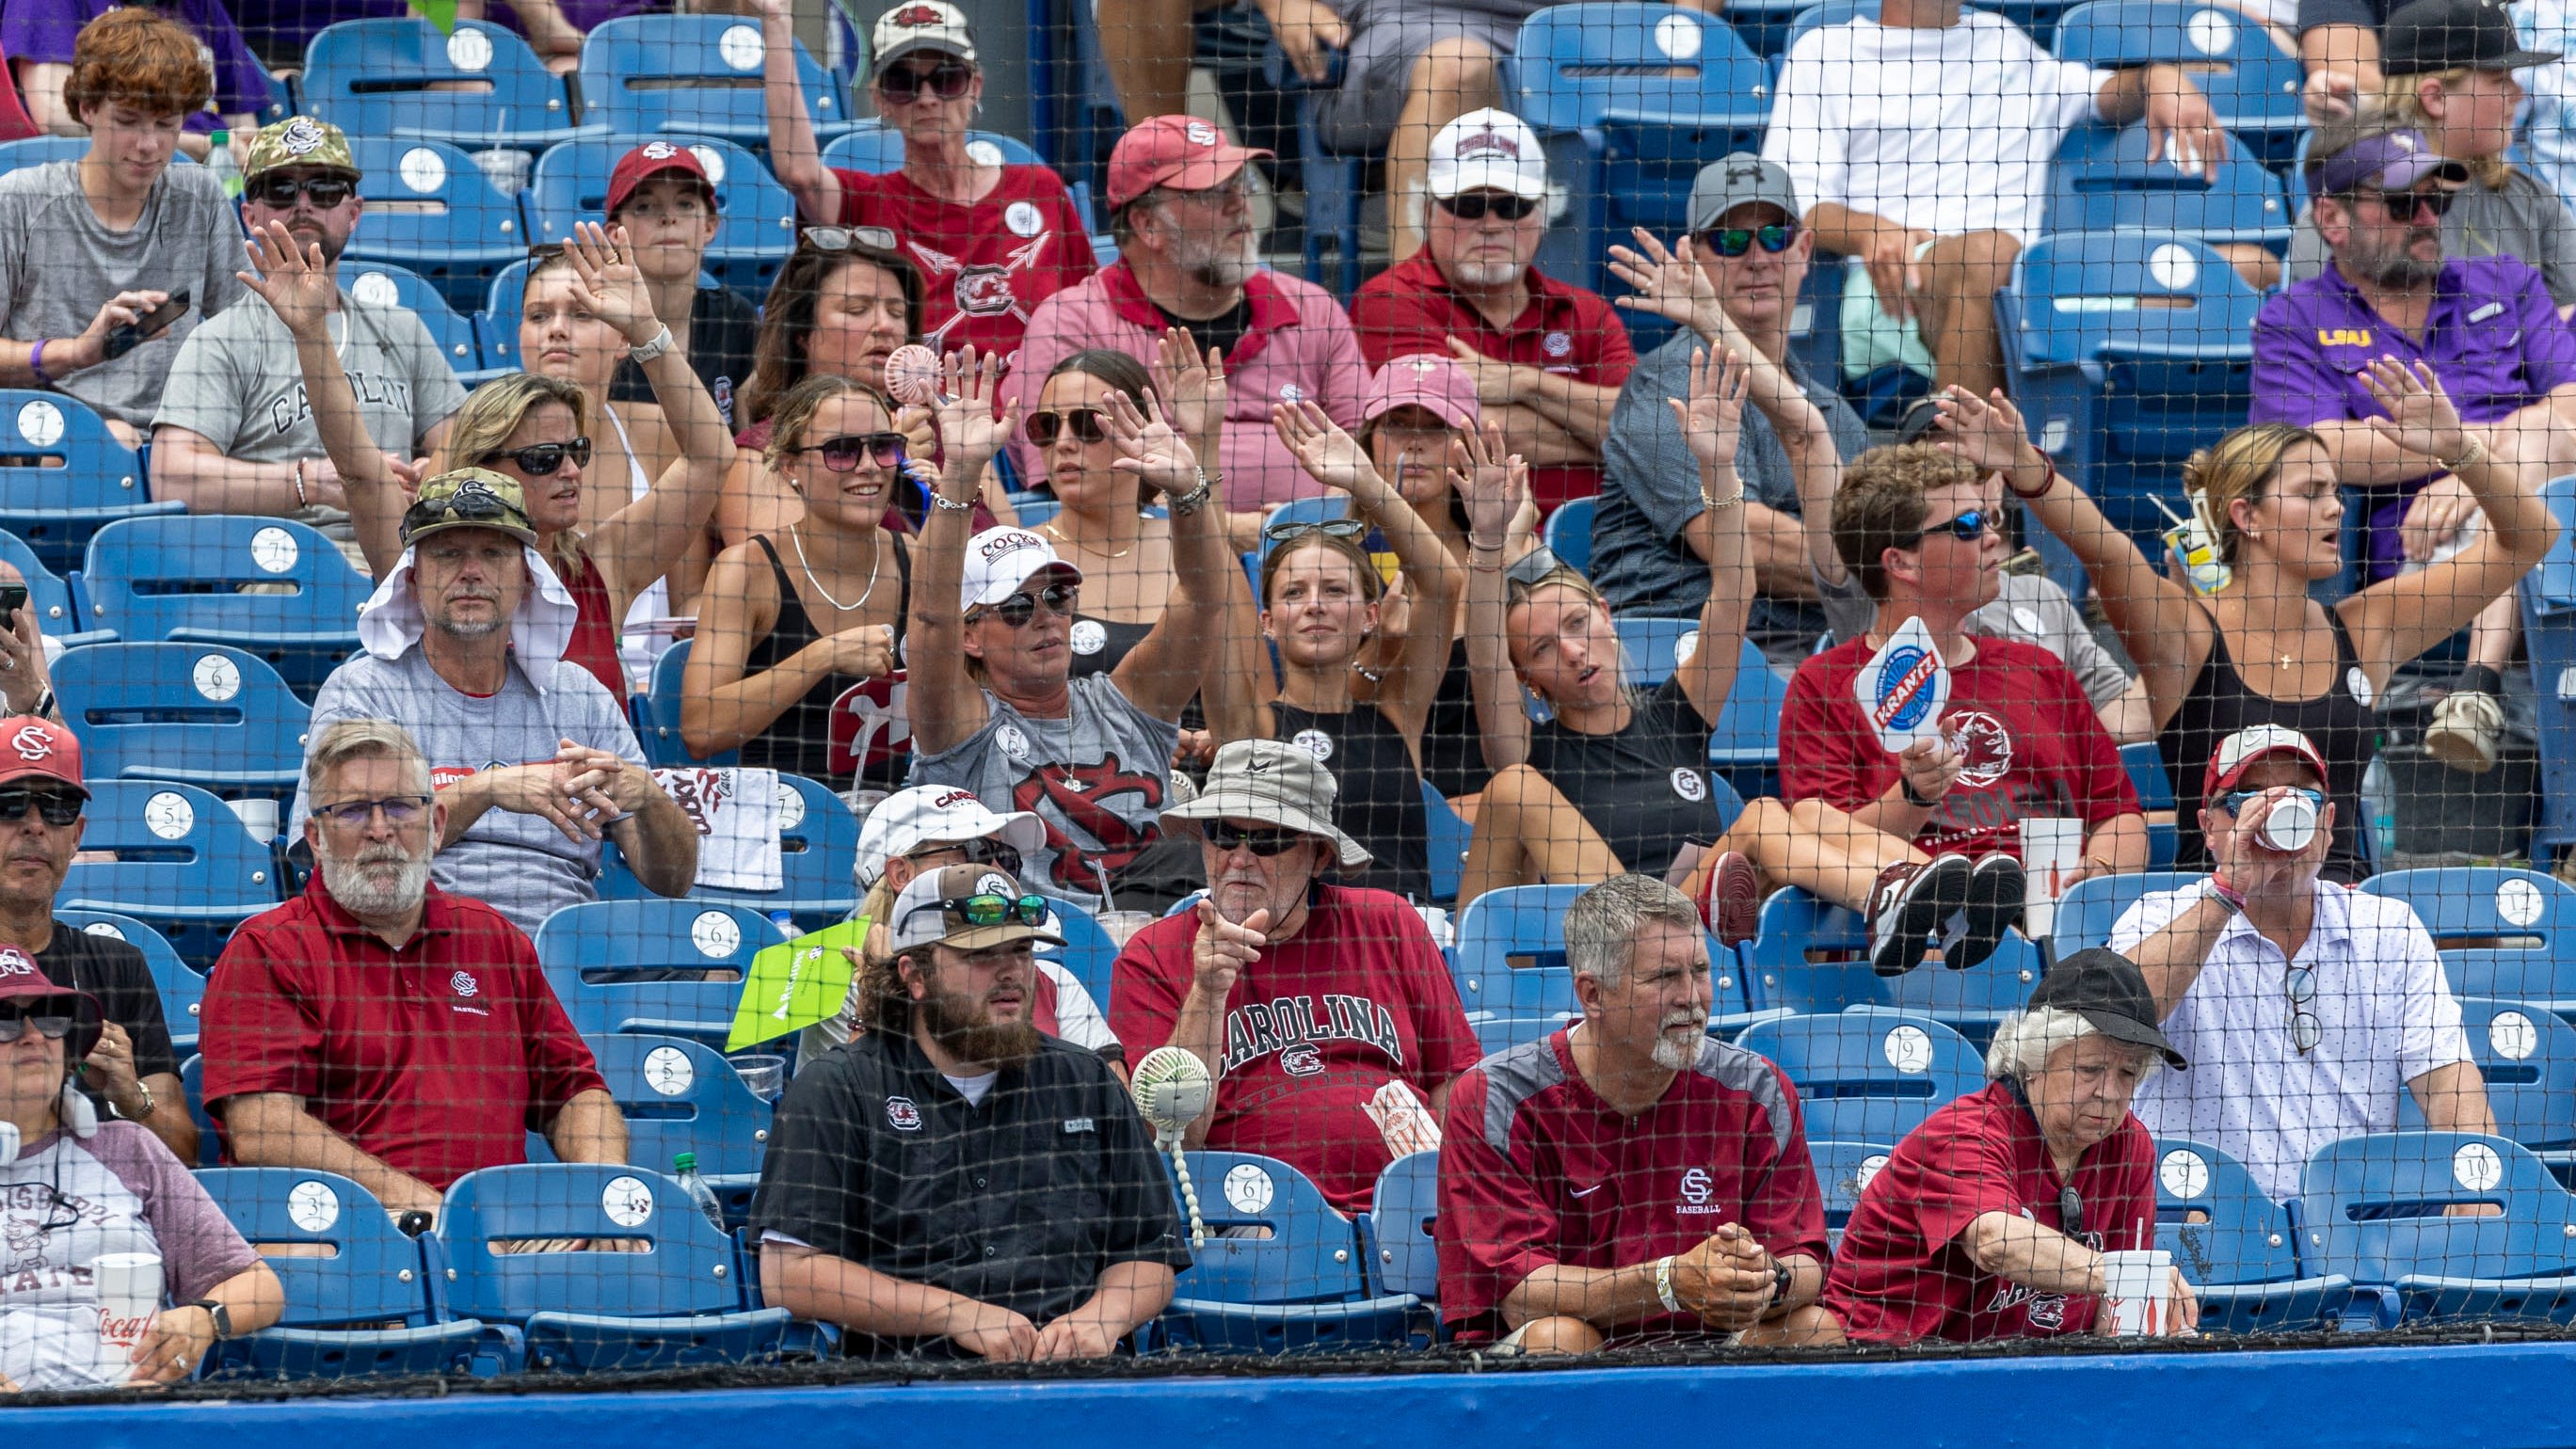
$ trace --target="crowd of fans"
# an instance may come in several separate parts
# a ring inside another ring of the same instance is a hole
[[[1698,174],[1684,236],[1621,238],[1608,299],[1534,265],[1559,179],[1497,80],[1526,4],[1269,2],[1260,12],[1341,140],[1385,148],[1395,264],[1340,301],[1263,261],[1274,156],[1179,103],[1189,6],[1110,0],[1099,19],[1134,122],[1106,161],[1107,266],[1062,178],[968,144],[985,81],[968,17],[945,0],[906,0],[874,23],[867,88],[905,155],[884,175],[823,165],[785,0],[759,0],[771,168],[797,200],[800,242],[764,299],[700,282],[721,219],[714,180],[686,145],[642,143],[615,163],[604,212],[530,267],[514,372],[465,392],[417,316],[341,285],[362,179],[338,127],[300,116],[245,137],[238,220],[212,168],[170,164],[200,116],[258,109],[244,36],[289,37],[305,17],[12,4],[0,33],[35,124],[89,135],[87,155],[0,176],[0,383],[57,390],[151,452],[156,497],[321,526],[376,583],[355,655],[320,685],[285,830],[310,879],[225,946],[202,1005],[203,1098],[226,1161],[343,1173],[419,1232],[464,1173],[525,1160],[532,1131],[564,1162],[625,1162],[627,1126],[530,943],[556,909],[596,900],[608,846],[650,893],[685,897],[721,854],[704,815],[648,769],[625,704],[675,620],[689,631],[678,731],[691,752],[820,781],[864,814],[848,999],[804,1036],[750,1216],[767,1301],[845,1328],[844,1352],[1021,1359],[1108,1355],[1169,1302],[1191,1241],[1125,1078],[1158,1048],[1197,1057],[1214,1087],[1178,1142],[1277,1157],[1354,1213],[1395,1158],[1437,1144],[1440,1310],[1456,1338],[1532,1354],[1701,1339],[1765,1345],[1961,1341],[2095,1331],[2111,1253],[2152,1245],[2155,1137],[2211,1144],[2285,1200],[2319,1144],[2400,1123],[2485,1133],[2495,1124],[2432,939],[2407,906],[2347,889],[2370,872],[2361,782],[2381,746],[2374,704],[2426,656],[2463,659],[2425,738],[2436,758],[2487,771],[2505,750],[2516,585],[2558,537],[2539,485],[2576,465],[2576,226],[2559,189],[2571,122],[2536,105],[2528,167],[2508,161],[2517,80],[2560,64],[2492,0],[2318,1],[2248,19],[2296,33],[2316,122],[2291,252],[2220,249],[2257,290],[2253,414],[2183,469],[2219,567],[2215,586],[2111,525],[2008,399],[1994,299],[2039,231],[2050,157],[2077,123],[2134,124],[2185,170],[2215,165],[2230,143],[2186,67],[2088,68],[1953,0],[1894,0],[1788,48],[1767,141]],[[183,1169],[199,1152],[162,1006],[139,951],[53,919],[90,795],[33,609],[0,632],[0,789],[0,1388],[83,1385],[115,1374],[62,1346],[100,1303],[83,1256],[150,1246],[167,1258],[171,1299],[130,1363],[164,1381],[279,1314],[279,1286]],[[1988,1049],[1988,1080],[1903,1139],[1830,1246],[1796,1087],[1770,1060],[1710,1035],[1713,964],[1784,885],[1862,914],[1876,974],[1975,967],[2005,945],[2036,891],[2148,868],[2150,827],[2118,746],[2153,740],[2172,781],[2186,885],[2146,895],[2099,948],[2054,963]],[[1486,1057],[1441,957],[1447,909],[1532,883],[1586,887],[1562,921],[1573,1018]],[[1850,259],[1846,343],[1927,372],[1938,389],[1882,441],[1791,346],[1805,274]],[[1739,801],[1707,750],[1742,670],[1783,675],[1774,793]],[[1119,926],[1109,999],[1037,956],[1064,906]],[[1620,616],[1694,620],[1667,680],[1632,685]],[[512,0],[539,53],[561,59],[615,6]],[[2017,528],[2064,543],[2103,619],[2011,558]],[[1597,498],[1588,565],[1555,558],[1545,520]],[[2356,589],[2336,597],[2347,505],[2367,509]],[[1435,808],[1469,825],[1459,860],[1432,858]],[[2071,831],[2065,859],[2022,859],[2038,822]],[[1639,357],[1621,311],[1679,329]]]

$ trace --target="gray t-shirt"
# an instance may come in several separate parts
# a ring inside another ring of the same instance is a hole
[[[47,361],[59,389],[104,415],[140,429],[148,425],[177,351],[202,321],[221,314],[247,292],[235,274],[249,265],[240,225],[215,173],[207,167],[172,165],[154,184],[137,225],[116,232],[101,224],[80,189],[76,161],[61,161],[8,173],[0,179],[0,334],[17,341],[75,337],[87,330],[101,306],[120,290],[190,291],[191,309],[168,329],[117,359],[65,376]]]
[[[2504,187],[2493,191],[2474,180],[2457,192],[2443,222],[2440,235],[2445,257],[2514,256],[2541,272],[2554,303],[2561,308],[2576,303],[2576,219],[2565,202],[2530,174],[2518,168],[2509,171]],[[2284,270],[2284,284],[2304,281],[2319,275],[2331,256],[2309,213],[2303,212],[2293,235]]]
[[[182,428],[205,437],[225,456],[240,462],[278,464],[324,457],[290,334],[264,299],[251,295],[194,331],[176,353],[152,426]],[[360,407],[361,420],[379,448],[422,456],[427,433],[462,406],[466,393],[418,315],[396,304],[361,302],[342,287],[342,308],[329,319],[335,345]],[[346,511],[317,505],[298,512],[299,520],[321,526],[346,520]]]
[[[1703,511],[1698,471],[1667,400],[1687,396],[1690,353],[1701,343],[1685,330],[1639,360],[1620,392],[1603,452],[1604,477],[1594,522],[1591,577],[1615,610],[1653,616],[1695,618],[1707,602],[1708,566],[1681,536],[1685,525]],[[1802,515],[1793,468],[1766,416],[1748,405],[1744,413],[1736,464],[1749,499],[1794,518]],[[1755,597],[1746,632],[1758,645],[1811,644],[1826,628],[1826,616],[1810,601]],[[1793,358],[1786,364],[1790,375],[1822,412],[1843,458],[1850,460],[1869,446],[1861,420],[1833,390],[1809,379]]]
[[[983,728],[945,752],[914,755],[908,784],[953,786],[971,790],[993,811],[1034,811],[1046,827],[1047,845],[1024,856],[1023,882],[1078,902],[1099,900],[1104,874],[1113,874],[1160,837],[1159,812],[1169,803],[1171,754],[1178,738],[1178,723],[1154,718],[1129,701],[1106,673],[1069,680],[1070,711],[1066,718],[1036,719],[1024,715],[986,690],[987,722]]]
[[[553,760],[563,739],[611,752],[640,767],[645,761],[625,713],[587,669],[558,660],[548,666],[542,689],[515,654],[502,689],[489,699],[470,696],[439,679],[417,642],[392,663],[361,653],[333,672],[316,696],[308,739],[319,739],[328,724],[343,718],[386,718],[406,725],[431,766],[433,784],[442,788],[484,769]],[[489,903],[531,936],[558,907],[595,900],[601,849],[596,842],[575,843],[541,816],[490,810],[434,859],[433,878],[442,889]],[[289,839],[300,838],[308,801],[300,782],[287,829]]]
[[[1997,598],[1968,616],[1964,629],[1972,636],[2014,640],[2037,645],[2059,658],[2073,672],[2097,712],[2119,698],[2129,687],[2130,678],[2114,656],[2104,649],[2065,590],[2044,575],[2006,573]],[[1835,644],[1864,636],[1875,624],[1876,606],[1863,590],[1856,574],[1848,573],[1839,587],[1816,578]]]

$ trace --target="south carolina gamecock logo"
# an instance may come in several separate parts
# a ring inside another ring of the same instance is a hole
[[[2010,772],[2013,759],[2013,741],[2005,725],[1994,716],[1983,711],[1968,711],[1950,718],[1954,744],[1963,761],[1959,784],[1974,788],[1993,786]]]

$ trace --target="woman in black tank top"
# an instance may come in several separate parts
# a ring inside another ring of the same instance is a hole
[[[897,639],[909,607],[909,557],[902,538],[880,526],[892,490],[902,483],[902,436],[893,430],[893,410],[882,394],[843,378],[822,375],[799,382],[779,402],[768,452],[770,465],[805,502],[804,518],[773,535],[758,535],[719,554],[710,572],[684,682],[681,735],[700,759],[738,747],[743,765],[775,767],[844,789],[854,783],[854,772],[831,770],[830,717],[834,703],[852,686],[894,670]],[[869,784],[899,783],[906,760],[880,748],[875,766],[855,774]]]
[[[2201,494],[2228,578],[2204,600],[2181,578],[2167,576],[2031,443],[2013,406],[1954,393],[1940,404],[1950,445],[1979,465],[2004,472],[2008,486],[2077,555],[2129,653],[2142,669],[2177,799],[2183,869],[2207,867],[2198,819],[2206,764],[2220,741],[2241,728],[2272,723],[2305,733],[2325,758],[2336,824],[2326,877],[2351,882],[2369,873],[2358,787],[2379,740],[2372,704],[2396,669],[2449,637],[2538,563],[2557,532],[2542,499],[2465,428],[2431,372],[2382,360],[2369,379],[2387,417],[2371,421],[2374,432],[2433,472],[2449,471],[2475,495],[2489,524],[2480,538],[2449,560],[2376,583],[2327,608],[2309,598],[2309,587],[2340,572],[2343,503],[2328,445],[2310,429],[2264,422],[2237,429],[2185,464],[2185,495]]]

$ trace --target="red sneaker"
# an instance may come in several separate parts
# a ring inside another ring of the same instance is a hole
[[[1703,879],[1698,906],[1703,921],[1723,945],[1732,947],[1757,938],[1761,897],[1759,871],[1745,855],[1731,850],[1721,853]]]

